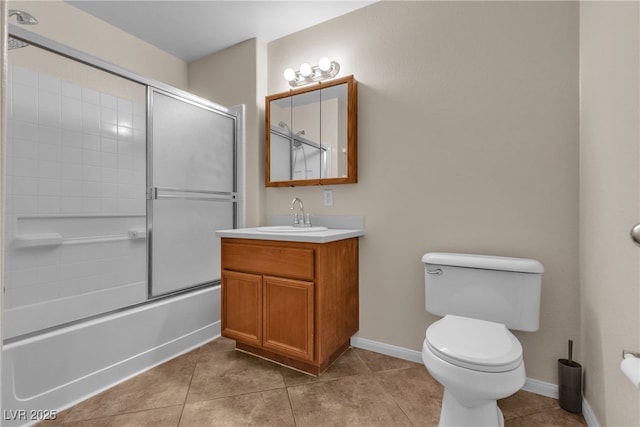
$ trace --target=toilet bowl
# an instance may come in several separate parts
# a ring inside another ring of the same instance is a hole
[[[433,324],[427,329],[422,351],[422,359],[428,371],[445,388],[439,426],[504,426],[504,419],[496,401],[516,393],[524,384],[526,377],[522,354],[522,348],[516,337],[508,331],[504,325],[476,319],[448,315]]]
[[[439,427],[500,427],[504,426],[504,419],[496,401],[514,394],[525,384],[526,376],[521,344],[509,329],[535,332],[539,326],[542,263],[531,259],[448,253],[427,253],[422,258],[425,270],[425,305],[427,312],[444,317],[427,327],[422,350],[422,359],[427,370],[444,388]]]

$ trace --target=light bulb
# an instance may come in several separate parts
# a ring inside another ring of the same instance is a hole
[[[286,68],[288,69],[285,69],[283,74],[285,79],[290,82],[296,79],[296,74],[294,70],[290,68]]]
[[[300,67],[300,74],[305,77],[309,77],[312,73],[312,67],[307,63],[303,63]]]
[[[331,61],[326,57],[321,57],[318,62],[318,66],[321,71],[326,72],[330,70],[331,66]]]

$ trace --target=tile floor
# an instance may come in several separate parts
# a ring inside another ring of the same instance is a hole
[[[39,426],[113,427],[218,426],[385,426],[437,426],[443,389],[428,373],[423,365],[355,348],[348,349],[324,374],[316,378],[234,350],[235,341],[220,338],[198,349],[156,367],[60,413],[55,421],[41,422]],[[586,426],[583,416],[571,414],[561,409],[556,400],[522,391],[498,403],[504,414],[506,427],[535,426]]]

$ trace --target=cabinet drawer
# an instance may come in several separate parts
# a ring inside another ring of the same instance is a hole
[[[253,273],[310,280],[314,280],[314,250],[310,248],[300,248],[276,246],[260,246],[238,243],[222,242],[222,269],[248,272]]]

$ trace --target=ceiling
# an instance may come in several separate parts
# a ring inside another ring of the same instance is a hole
[[[322,0],[309,1],[303,0],[274,1],[268,0],[251,1],[247,0],[224,1],[220,0],[184,0],[180,1],[162,0],[66,0],[69,4],[117,27],[187,62],[193,61],[251,38],[256,38],[268,42],[334,18],[370,4],[377,0],[344,0],[340,1]]]

